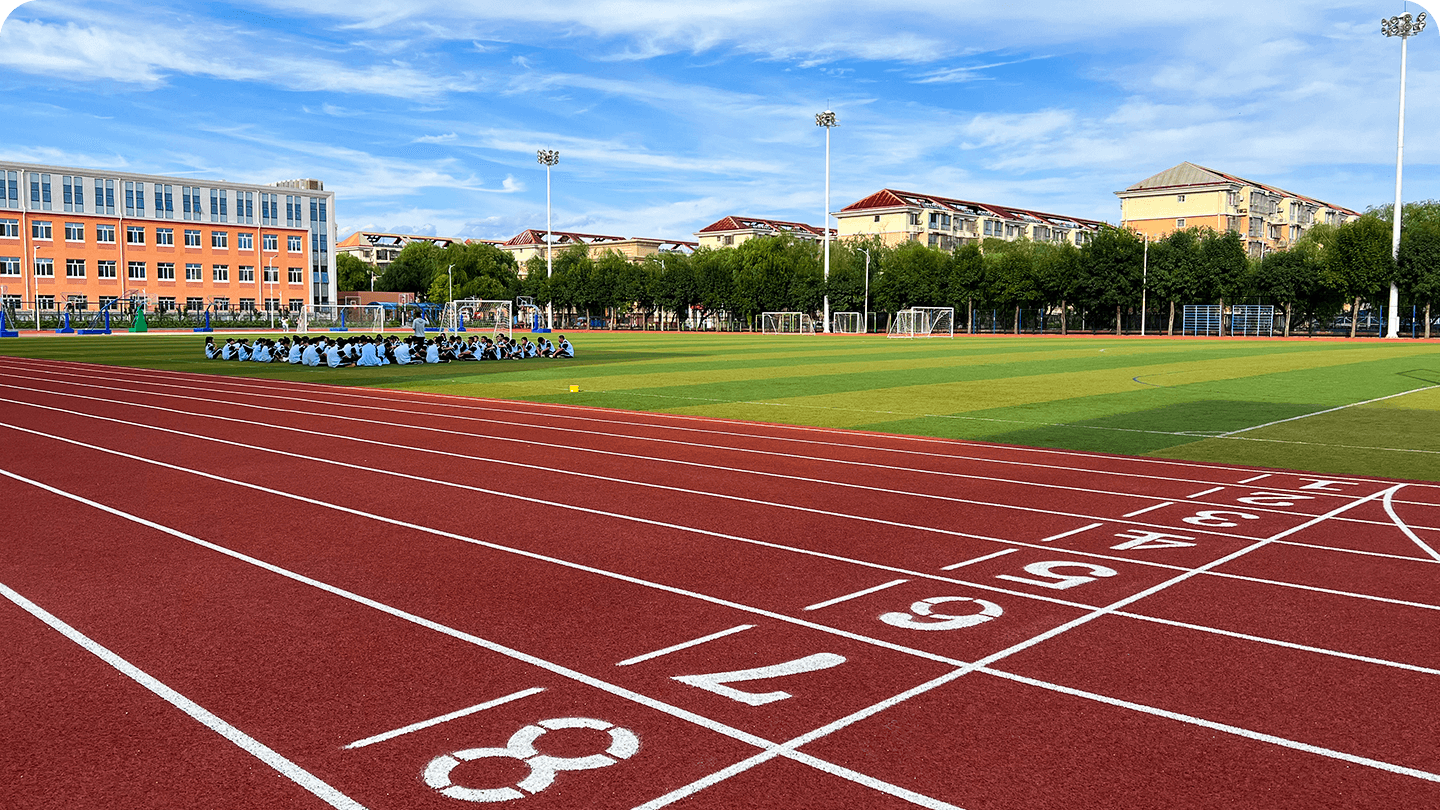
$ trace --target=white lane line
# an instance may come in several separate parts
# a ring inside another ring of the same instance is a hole
[[[563,427],[549,424],[538,424],[452,414],[437,414],[433,412],[344,403],[275,394],[254,394],[228,389],[210,389],[220,393],[244,397],[275,399],[320,405],[328,409],[339,407],[414,415],[461,421],[502,425],[510,428],[549,431],[725,451],[765,456],[774,456],[841,465],[866,467],[948,477],[1008,483],[1026,486],[1112,496],[1118,494],[1110,490],[1102,490],[1025,480],[865,462],[725,445],[697,444],[692,441],[618,433],[607,433],[591,429]],[[152,390],[139,390],[100,385],[90,382],[48,381],[65,385],[203,402],[209,405],[220,404],[236,407],[298,414],[329,419],[338,419],[418,430],[444,433],[448,436],[461,435],[471,438],[500,441],[641,459],[659,462],[740,472],[771,477],[785,477],[759,470],[724,467],[682,460],[630,454],[481,433],[471,433],[406,423],[381,422],[363,417],[344,417],[330,411],[323,413],[260,405],[252,402],[218,401],[211,398],[164,393]],[[1046,469],[1089,473],[1102,472],[1083,468],[1058,467],[1024,462],[999,461],[982,457],[963,456],[828,442],[783,438],[781,440],[821,446],[865,450],[875,450],[964,461],[989,461],[1025,467],[1034,466]],[[1193,483],[1214,483],[1207,481],[1115,472],[1118,476]],[[123,378],[117,379],[107,377],[110,381],[141,385],[170,387],[193,391],[195,387],[148,382],[138,382]],[[683,428],[672,428],[676,430],[746,438],[757,438],[751,434]],[[560,418],[608,424],[634,425],[638,423],[567,416]],[[549,416],[525,411],[485,408],[466,408],[489,413],[496,412],[538,416]],[[897,494],[955,500],[941,496],[898,490]],[[826,479],[797,479],[840,486],[857,486]],[[194,416],[222,419],[227,418],[212,414],[174,411]],[[34,390],[57,395],[68,395],[42,389],[33,389],[10,385],[21,390]],[[47,370],[52,375],[79,377],[83,375]],[[0,374],[33,382],[33,376]],[[1351,498],[1356,496],[1340,493],[1325,493],[1335,497]],[[123,402],[136,407],[155,407],[132,402]],[[394,401],[376,397],[358,397],[387,402]],[[647,427],[672,429],[664,426],[641,425]],[[862,488],[889,492],[872,486]]]
[[[1167,719],[1286,748],[1427,781],[1440,782],[1440,774],[1433,773],[1292,740],[1265,733],[1200,718],[1048,682],[984,666],[978,670],[992,676],[1043,689]]]
[[[1400,528],[1405,535],[1436,561],[1440,561],[1440,553],[1424,542],[1420,538],[1404,521],[1400,519],[1392,504],[1394,490],[1387,490],[1383,502],[1385,510],[1396,526]]]
[[[345,810],[366,810],[363,806],[293,762],[137,667],[117,654],[90,638],[6,585],[0,582],[0,594],[53,629],[149,691],[182,711],[193,719],[215,732],[331,806]]]
[[[484,398],[390,389],[368,389],[391,396],[362,395],[343,385],[303,381],[285,381],[254,377],[225,377],[199,372],[169,372],[152,369],[133,370],[69,360],[35,360],[11,357],[23,370],[41,369],[51,374],[156,385],[156,378],[184,381],[184,385],[166,386],[193,389],[203,382],[212,385],[207,390],[229,394],[294,399],[289,393],[322,393],[331,398],[322,403],[330,407],[370,407],[333,401],[342,398],[424,406],[430,403],[459,410],[514,414],[553,420],[565,420],[816,445],[892,453],[1135,478],[1202,483],[1207,481],[1092,468],[1057,467],[1053,464],[905,449],[897,447],[797,438],[789,436],[680,426],[675,421],[754,428],[754,423],[721,418],[496,398]],[[994,450],[994,446],[981,443],[891,434],[868,434],[851,430],[793,425],[770,425],[789,432],[851,437],[873,435],[879,439],[946,447]],[[1233,471],[1234,467],[1173,460],[1132,457],[1121,459],[1100,454],[1042,448],[1008,447],[1031,455],[1054,455],[1113,463],[1118,460],[1138,464],[1187,469]],[[650,422],[634,419],[600,419],[593,413],[666,420],[670,423]],[[399,412],[454,418],[464,418],[451,414],[393,409]],[[563,430],[551,425],[499,422],[513,426]],[[59,372],[54,366],[82,368],[86,374]],[[242,389],[284,392],[288,395],[249,393]],[[511,406],[507,408],[476,406],[476,401]],[[1346,478],[1359,483],[1383,483],[1374,479]],[[1416,482],[1417,487],[1436,488],[1440,485]],[[584,416],[554,411],[580,412]],[[630,436],[647,441],[648,437]]]
[[[755,625],[743,624],[732,628],[678,644],[618,662],[615,666],[627,666],[660,657],[668,654],[699,645],[755,627]]]
[[[1272,476],[1268,474],[1262,474],[1239,481],[1240,484],[1249,484]]]
[[[1005,555],[1018,551],[1018,548],[1010,548],[965,561],[942,567],[940,570],[954,570]]]
[[[1187,496],[1187,499],[1192,499],[1197,498],[1224,490],[1225,486],[1218,486]]]
[[[1218,434],[1221,438],[1289,422],[1335,412],[1355,407],[1391,399],[1418,392],[1440,388],[1440,385],[1430,385],[1390,395],[1353,403],[1253,426],[1225,433]]]
[[[652,803],[646,807],[659,807],[690,795],[703,787],[742,772],[771,759],[827,736],[917,696],[949,683],[973,671],[987,667],[998,661],[1046,641],[1168,588],[1244,556],[1273,542],[1273,538],[1267,538],[1105,606],[924,683],[785,742],[774,748],[762,751],[725,769],[725,776],[715,779],[716,773],[666,795],[664,804]],[[1382,496],[1383,492],[1376,492],[1362,499],[1341,506],[1307,524],[1311,525]],[[1303,526],[1280,534],[1292,533]]]
[[[667,703],[550,661],[439,623],[361,595],[112,507],[0,468],[0,475],[16,480],[276,574],[450,637],[531,665],[764,750],[778,748],[774,742]],[[935,810],[959,810],[953,806],[799,751],[777,751],[777,755]],[[927,658],[949,661],[943,657],[775,614],[769,614],[784,621]],[[378,520],[482,545],[490,544],[373,515]],[[559,564],[624,580],[642,581],[554,559]],[[697,598],[719,604],[724,601],[694,593]],[[315,505],[353,511],[314,500]],[[345,806],[347,810],[365,810],[359,804]],[[748,607],[749,612],[766,615],[766,611]],[[543,559],[541,555],[515,551],[523,555]],[[655,584],[659,588],[683,592]]]
[[[1127,518],[1131,518],[1172,505],[1175,502],[1166,501],[1125,514],[1121,517]]]
[[[348,744],[344,749],[357,749],[477,713],[519,699],[544,692],[544,688],[536,687],[517,692],[489,701],[426,720],[421,721]]]
[[[857,598],[883,590],[910,581],[907,579],[898,579],[880,585],[807,606],[803,610],[812,611]]]
[[[1079,534],[1104,525],[1104,522],[1095,522],[1083,527],[1071,530],[1042,539],[1040,542],[1050,542]]]
[[[451,441],[457,436],[463,436],[529,445],[551,449],[568,450],[648,462],[670,463],[701,468],[713,472],[732,472],[767,478],[775,478],[790,482],[801,482],[859,490],[867,492],[918,498],[1013,511],[1086,519],[1093,519],[1099,516],[1057,511],[1036,507],[976,500],[907,490],[890,489],[869,484],[859,484],[829,479],[814,478],[774,472],[731,467],[716,464],[695,462],[632,454],[613,451],[505,437],[490,436],[452,431],[439,428],[388,422],[336,415],[323,415],[327,420],[339,420],[359,422],[369,427],[392,427],[444,434],[447,441]],[[483,463],[520,468],[530,471],[546,472],[647,488],[657,489],[786,509],[906,527],[913,525],[880,520],[859,515],[831,511],[704,490],[698,490],[646,481],[595,474],[562,467],[548,467],[535,463],[524,463],[493,456],[480,456],[413,445],[406,445],[401,448],[413,452],[456,458]],[[83,400],[120,405],[192,417],[254,426],[318,437],[336,439],[397,449],[393,443],[367,439],[360,436],[326,432],[319,430],[207,413],[193,412],[130,401],[56,392],[11,384],[5,384],[0,387]],[[104,418],[97,415],[54,408],[37,403],[0,399],[0,402],[13,402],[37,408],[45,408],[97,418]],[[1259,539],[1254,537],[1203,529],[1188,529],[1213,535],[1249,541]],[[292,409],[276,408],[254,405],[239,405],[231,403],[231,407],[239,407],[290,414],[298,413]],[[970,479],[1007,483],[1024,483],[967,474],[935,473]],[[1113,496],[1117,493],[1094,490],[1083,490],[1055,485],[1039,485],[1041,486]],[[859,462],[844,461],[839,463],[862,466],[869,466],[887,470],[901,470],[905,469],[882,465]],[[148,394],[155,396],[194,400],[214,404],[202,398],[167,394]],[[951,531],[950,534],[975,539],[998,540],[982,535]],[[790,458],[809,459],[813,458],[781,453],[767,453],[763,451],[745,451]],[[1295,516],[1295,511],[1259,508],[1258,511]],[[106,386],[86,385],[82,387],[118,390],[127,393],[147,394],[149,392],[134,392],[127,389],[110,389]],[[211,437],[177,431],[181,435],[193,436],[212,441],[223,441]],[[130,424],[157,429],[156,426],[122,420],[114,420],[124,424]],[[613,437],[614,434],[591,433],[590,436]],[[1161,529],[1174,527],[1157,524],[1146,524]],[[323,416],[303,411],[305,415],[318,417]],[[927,531],[940,531],[927,527],[917,527]],[[691,443],[687,446],[712,447]],[[578,434],[585,431],[570,431]],[[554,430],[568,430],[561,427]]]

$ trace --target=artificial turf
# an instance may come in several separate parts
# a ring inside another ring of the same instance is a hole
[[[879,336],[782,336],[676,333],[572,333],[578,359],[332,370],[204,360],[200,336],[152,333],[143,335],[21,337],[0,341],[0,354],[184,371],[253,376],[723,417],[1304,470],[1440,481],[1440,342],[1360,340],[958,336],[954,339],[898,341]],[[1355,406],[1264,427],[1259,425],[1351,405]]]

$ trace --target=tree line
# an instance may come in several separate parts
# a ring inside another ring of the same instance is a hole
[[[1272,304],[1284,313],[1285,332],[1324,324],[1349,307],[1352,337],[1366,303],[1385,304],[1392,280],[1400,286],[1402,307],[1422,307],[1428,336],[1433,304],[1440,295],[1440,201],[1407,204],[1398,263],[1391,256],[1390,208],[1378,208],[1343,226],[1315,225],[1288,249],[1250,258],[1240,234],[1187,228],[1147,244],[1131,231],[1106,226],[1083,246],[991,239],[946,252],[914,241],[887,247],[877,239],[832,241],[829,279],[825,278],[819,245],[787,236],[753,239],[738,246],[650,256],[636,264],[611,251],[592,255],[579,245],[556,251],[548,278],[543,254],[519,266],[512,255],[490,244],[409,244],[375,281],[376,289],[412,292],[432,302],[461,298],[511,299],[522,294],[553,305],[557,312],[643,324],[725,321],[732,328],[752,327],[765,311],[819,312],[828,293],[832,310],[890,313],[913,306],[955,307],[957,329],[974,328],[979,311],[1003,313],[1001,329],[1021,331],[1022,313],[1045,312],[1063,333],[1082,319],[1090,329],[1117,330],[1140,314],[1143,285],[1148,318],[1169,332],[1177,328],[1178,309],[1186,304]],[[368,289],[373,268],[348,255],[339,257],[342,289]]]

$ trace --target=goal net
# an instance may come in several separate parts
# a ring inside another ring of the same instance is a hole
[[[485,332],[496,336],[503,335],[510,338],[512,331],[512,303],[506,300],[461,299],[447,303],[442,322],[444,330],[448,332],[464,332],[468,331]]]
[[[801,312],[764,312],[761,319],[762,334],[816,334],[814,322],[809,315]]]
[[[897,338],[944,337],[954,338],[954,308],[915,307],[900,311],[891,319],[886,337]]]
[[[837,312],[832,314],[832,332],[843,334],[858,334],[864,331],[862,314],[858,312]]]
[[[384,308],[378,305],[363,306],[313,305],[302,308],[298,317],[297,332],[349,331],[366,332],[382,332],[384,327]]]

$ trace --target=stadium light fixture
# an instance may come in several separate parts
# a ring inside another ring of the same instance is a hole
[[[1402,203],[1402,184],[1404,141],[1405,95],[1407,48],[1408,38],[1423,31],[1427,27],[1428,17],[1424,11],[1414,18],[1409,12],[1381,20],[1382,34],[1387,37],[1399,37],[1401,41],[1401,57],[1395,203],[1392,215],[1392,255],[1397,261],[1401,235]],[[1389,308],[1387,338],[1399,338],[1399,296],[1397,284],[1392,281],[1389,293]],[[1358,318],[1358,312],[1352,314],[1352,318]]]
[[[863,321],[864,332],[868,333],[869,329],[868,312],[868,296],[870,265],[871,258],[869,249],[863,248],[857,248],[865,254],[865,276],[864,299],[864,323]]]
[[[559,163],[559,150],[539,149],[537,153],[537,161],[546,167],[547,215],[547,233],[546,242],[547,276],[547,282],[553,273],[553,248],[551,194],[551,168]],[[553,330],[553,308],[547,291],[547,329]]]
[[[830,196],[830,130],[838,124],[836,114],[828,109],[815,115],[815,125],[825,128],[826,138],[825,169],[825,196],[822,223],[823,255],[823,276],[828,285],[830,258],[829,200]],[[828,289],[824,298],[824,333],[831,331]]]

